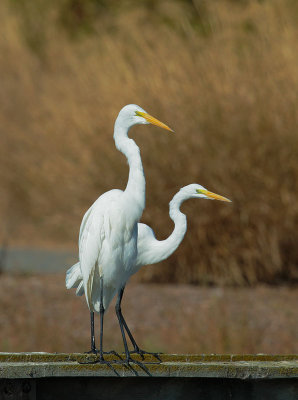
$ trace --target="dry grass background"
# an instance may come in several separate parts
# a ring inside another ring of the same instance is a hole
[[[297,282],[298,249],[297,244],[298,205],[297,120],[298,59],[297,44],[298,9],[295,0],[249,1],[138,1],[110,2],[110,6],[96,7],[97,1],[81,2],[77,0],[45,3],[40,0],[11,2],[4,0],[0,3],[1,30],[0,43],[0,131],[0,212],[2,235],[7,236],[10,244],[75,247],[82,214],[101,193],[115,187],[124,188],[128,173],[124,157],[115,149],[112,137],[114,119],[122,106],[128,103],[136,103],[175,129],[176,135],[172,136],[152,127],[134,127],[131,135],[140,146],[147,180],[147,206],[143,220],[154,228],[159,238],[167,237],[173,227],[168,215],[168,201],[181,186],[196,182],[233,200],[232,205],[192,200],[182,207],[189,218],[189,230],[184,242],[173,256],[161,265],[144,269],[139,275],[143,281],[242,285],[260,283]]]
[[[216,288],[196,287],[192,285],[149,285],[132,283],[128,285],[123,301],[123,313],[139,345],[148,350],[175,353],[240,353],[294,354],[298,352],[297,322],[298,314],[296,290],[286,287],[273,288],[260,285],[254,288]],[[0,351],[15,352],[25,351],[80,352],[89,350],[90,340],[89,313],[84,298],[76,298],[73,293],[69,293],[64,289],[64,275],[49,275],[27,276],[4,274],[0,280]],[[104,345],[106,350],[115,349],[121,353],[123,349],[120,332],[113,306],[107,312],[104,325]],[[96,315],[96,340],[99,336],[99,317]]]

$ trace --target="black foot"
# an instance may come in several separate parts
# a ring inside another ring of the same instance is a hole
[[[129,356],[124,360],[121,361],[123,362],[117,361],[116,362],[116,363],[120,363],[125,365],[126,366],[135,373],[136,376],[138,376],[138,374],[136,370],[132,367],[131,363],[136,365],[140,367],[148,376],[152,376],[149,371],[147,367],[141,362],[133,359]]]
[[[121,362],[119,361],[123,362],[123,360],[120,355],[113,351],[109,352],[104,352],[98,357],[100,358],[89,360],[91,359],[84,361],[79,361],[79,364],[98,364],[98,363],[107,365],[110,369],[112,369],[114,373],[118,376],[120,376],[111,364],[114,363]],[[113,354],[117,355],[120,359],[121,360],[115,360],[111,361],[111,362],[104,359],[103,354]],[[100,354],[99,350],[98,352],[97,350],[97,354]]]
[[[137,348],[133,349],[135,350],[129,352],[129,354],[139,354],[141,357],[143,361],[145,359],[144,355],[151,355],[156,358],[159,362],[162,362],[161,358],[159,356],[160,353],[148,352],[141,349],[137,347]]]
[[[102,355],[101,357],[97,358],[88,359],[87,357],[86,361],[78,362],[81,364],[94,364],[98,363],[105,364],[110,364],[110,362],[105,360],[103,357]],[[99,355],[99,352],[98,353]]]
[[[110,364],[110,362],[114,362],[117,360],[106,361],[103,357],[103,355],[113,355],[119,359],[118,361],[123,361],[123,359],[117,352],[113,350],[106,352],[102,352],[101,355],[99,350],[95,348],[90,350],[91,351],[85,352],[85,354],[96,355],[100,355],[100,357],[95,359],[94,358],[90,359],[87,358],[86,361],[78,362],[81,364],[86,364],[103,363]]]
[[[109,355],[111,354],[117,357],[121,360],[122,360],[122,358],[116,351],[112,350],[108,352],[103,352],[103,354]],[[96,355],[100,354],[100,351],[96,348],[94,348],[87,352],[84,352],[84,354],[92,354]]]
[[[120,376],[113,366],[112,366],[111,362],[108,361],[103,358],[103,355],[101,355],[99,359],[94,362],[94,363],[98,363],[106,365],[119,377],[120,377]],[[106,354],[112,353],[110,352],[108,353],[103,353]],[[112,361],[113,364],[116,361]]]

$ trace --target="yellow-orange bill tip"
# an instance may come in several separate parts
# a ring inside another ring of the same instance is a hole
[[[146,113],[137,111],[136,114],[142,117],[148,121],[150,123],[154,125],[158,126],[171,132],[174,133],[174,131],[169,127],[165,124],[160,121],[152,116]]]
[[[215,193],[211,192],[207,190],[201,189],[197,189],[197,191],[199,194],[203,194],[211,199],[213,199],[228,202],[232,202],[229,199]]]

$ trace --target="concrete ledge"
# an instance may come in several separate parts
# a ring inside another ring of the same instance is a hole
[[[138,399],[147,400],[224,400],[228,399],[239,400],[264,400],[270,396],[270,400],[298,400],[298,357],[294,355],[284,355],[161,355],[162,363],[157,363],[152,357],[147,357],[144,362],[146,372],[137,364],[128,365],[111,363],[115,357],[106,358],[112,365],[104,365],[96,363],[97,357],[82,354],[15,353],[0,353],[0,400],[80,400],[84,399],[93,400],[103,399],[108,400],[120,399],[125,400]],[[90,364],[80,364],[89,360]]]
[[[165,354],[161,355],[162,363],[158,363],[154,358],[147,356],[143,363],[151,375],[143,370],[138,364],[132,364],[130,369],[124,364],[112,363],[117,357],[109,356],[105,359],[110,361],[111,365],[96,363],[97,357],[80,353],[64,354],[36,353],[0,353],[0,378],[13,379],[56,377],[131,377],[137,376],[167,378],[175,377],[182,378],[211,378],[244,379],[291,379],[298,378],[298,355],[277,355],[273,356],[267,355],[171,355]],[[135,357],[140,362],[141,358]]]

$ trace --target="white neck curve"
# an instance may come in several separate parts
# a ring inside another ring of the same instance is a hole
[[[145,179],[139,147],[137,145],[133,139],[128,138],[128,133],[130,126],[125,127],[119,124],[117,119],[115,123],[114,132],[114,139],[116,148],[126,156],[129,167],[129,176],[126,188],[124,192],[125,197],[131,204],[134,209],[135,218],[139,220],[145,207],[145,190],[146,184]]]
[[[184,201],[190,198],[190,196],[183,195],[180,191],[173,198],[169,204],[169,214],[175,225],[172,233],[167,239],[159,241],[160,240],[155,240],[152,250],[147,253],[148,260],[141,260],[146,262],[142,265],[153,264],[162,261],[168,258],[178,247],[182,241],[184,237],[187,230],[187,220],[186,215],[181,212],[180,209],[181,206]]]

